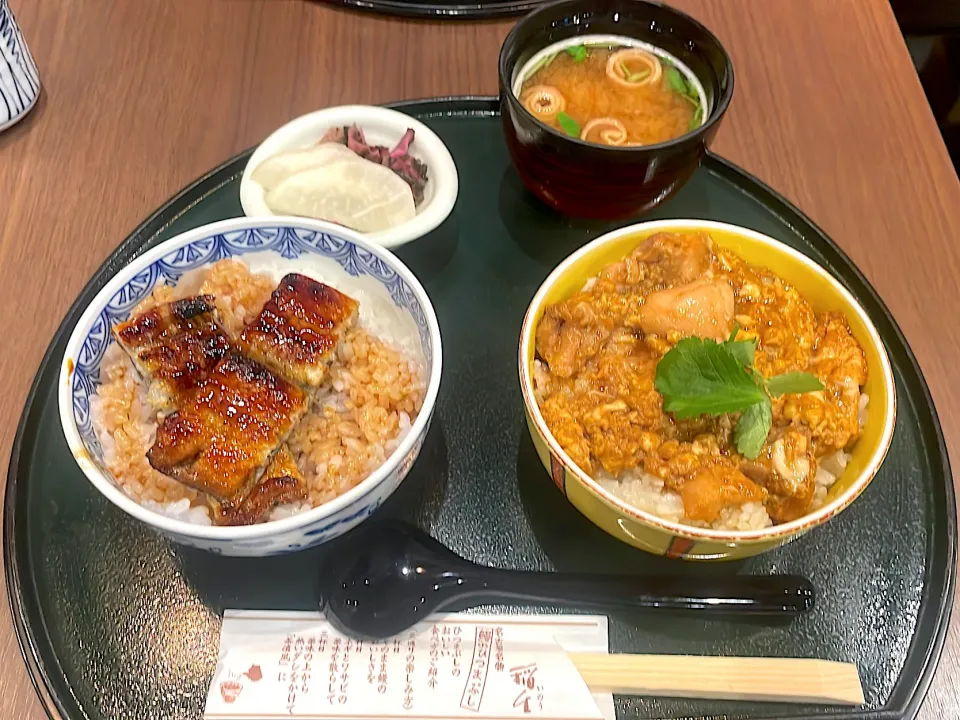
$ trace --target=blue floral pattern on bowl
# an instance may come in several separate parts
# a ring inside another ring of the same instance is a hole
[[[76,329],[68,347],[66,365],[74,365],[67,373],[73,425],[96,471],[80,463],[88,477],[93,471],[113,480],[104,464],[103,449],[94,431],[90,410],[90,399],[100,385],[100,367],[109,346],[114,342],[110,328],[129,317],[132,310],[160,284],[175,285],[184,274],[229,258],[240,258],[249,253],[275,253],[289,262],[310,254],[333,261],[352,277],[369,276],[385,289],[395,306],[409,315],[417,329],[428,373],[428,396],[410,434],[414,436],[411,447],[393,459],[390,469],[382,479],[345,506],[286,532],[246,538],[208,536],[226,528],[213,528],[213,532],[184,534],[150,524],[179,542],[218,553],[237,555],[264,555],[295,550],[322,543],[347,531],[374,512],[407,474],[421,449],[435,401],[434,372],[439,373],[439,333],[432,308],[420,288],[421,297],[397,269],[400,262],[384,251],[367,246],[349,233],[318,229],[328,225],[311,221],[283,224],[277,217],[260,220],[243,219],[210,225],[208,234],[199,229],[181,237],[193,236],[187,243],[178,237],[163,244],[172,248],[147,264],[134,260],[129,267],[138,267],[119,287],[114,288],[96,314]],[[256,527],[289,525],[290,519]],[[67,419],[62,417],[68,439]],[[61,416],[65,408],[61,398]],[[161,525],[171,524],[163,518]]]
[[[396,271],[375,254],[357,246],[349,240],[313,230],[288,227],[257,227],[213,236],[195,241],[170,253],[139,272],[113,295],[88,333],[77,359],[72,382],[74,412],[78,429],[88,451],[99,463],[103,464],[103,452],[92,425],[89,400],[99,385],[99,368],[107,349],[114,341],[110,332],[112,326],[127,319],[133,308],[148,296],[156,286],[164,284],[175,285],[184,273],[230,258],[240,257],[248,253],[272,251],[289,260],[297,259],[304,253],[315,254],[335,261],[352,276],[369,275],[377,279],[389,292],[395,304],[409,313],[417,326],[428,366],[432,355],[431,339],[424,313],[411,288]]]
[[[28,114],[36,103],[40,93],[40,80],[37,68],[14,16],[6,0],[0,0],[0,131],[12,126]]]

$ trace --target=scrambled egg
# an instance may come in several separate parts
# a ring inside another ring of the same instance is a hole
[[[793,287],[768,270],[751,266],[726,249],[713,248],[708,236],[700,233],[660,233],[648,239],[627,258],[608,267],[568,300],[548,307],[537,331],[537,352],[546,369],[539,384],[540,409],[554,437],[577,465],[590,474],[599,468],[615,476],[633,468],[657,476],[681,495],[688,520],[711,523],[725,506],[762,501],[774,522],[786,522],[808,513],[813,502],[818,460],[850,446],[859,436],[860,393],[867,376],[866,358],[842,314],[815,312]],[[664,411],[654,383],[657,363],[681,338],[695,336],[726,340],[737,326],[737,339],[757,338],[754,369],[767,377],[789,372],[813,373],[825,385],[822,391],[773,398],[773,425],[759,455],[751,461],[739,455],[732,437],[737,416],[703,417],[679,421]]]

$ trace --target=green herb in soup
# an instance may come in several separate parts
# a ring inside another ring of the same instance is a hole
[[[518,95],[525,108],[545,124],[584,141],[613,146],[639,146],[669,141],[695,129],[704,122],[705,108],[698,84],[670,59],[640,47],[592,44],[587,41],[570,46],[536,61],[524,70]]]
[[[567,54],[571,56],[574,62],[579,63],[585,61],[588,56],[588,51],[585,45],[581,45],[571,46],[566,49]]]
[[[564,112],[560,111],[557,116],[558,123],[565,133],[573,137],[579,137],[581,130],[579,124]]]

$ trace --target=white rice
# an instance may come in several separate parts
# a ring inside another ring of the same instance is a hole
[[[144,499],[139,502],[143,507],[175,520],[179,520],[198,525],[212,525],[208,508],[202,505],[192,506],[189,499],[184,498],[175,502],[163,503],[158,503],[150,499]]]
[[[685,518],[683,502],[680,494],[665,487],[662,478],[635,470],[625,471],[618,479],[599,472],[596,479],[607,491],[636,509],[652,514],[669,521],[700,527],[708,527],[718,530],[755,530],[770,527],[773,523],[762,503],[756,502],[745,503],[741,506],[727,506],[722,509],[719,518],[710,524]],[[820,459],[815,481],[816,485],[811,510],[816,510],[825,503],[829,489],[836,481],[849,461],[850,455],[842,450]]]

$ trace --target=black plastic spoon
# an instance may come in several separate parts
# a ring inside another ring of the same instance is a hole
[[[598,574],[573,574],[504,570],[480,566],[461,558],[419,529],[403,523],[389,521],[364,525],[349,535],[349,542],[331,550],[322,568],[320,609],[338,630],[360,640],[378,640],[391,637],[426,619],[432,613],[457,603],[473,606],[483,604],[533,604],[567,606],[597,611],[663,608],[677,610],[701,610],[719,614],[790,615],[806,612],[814,606],[814,588],[808,580],[796,575],[736,576],[725,578],[660,577]]]

